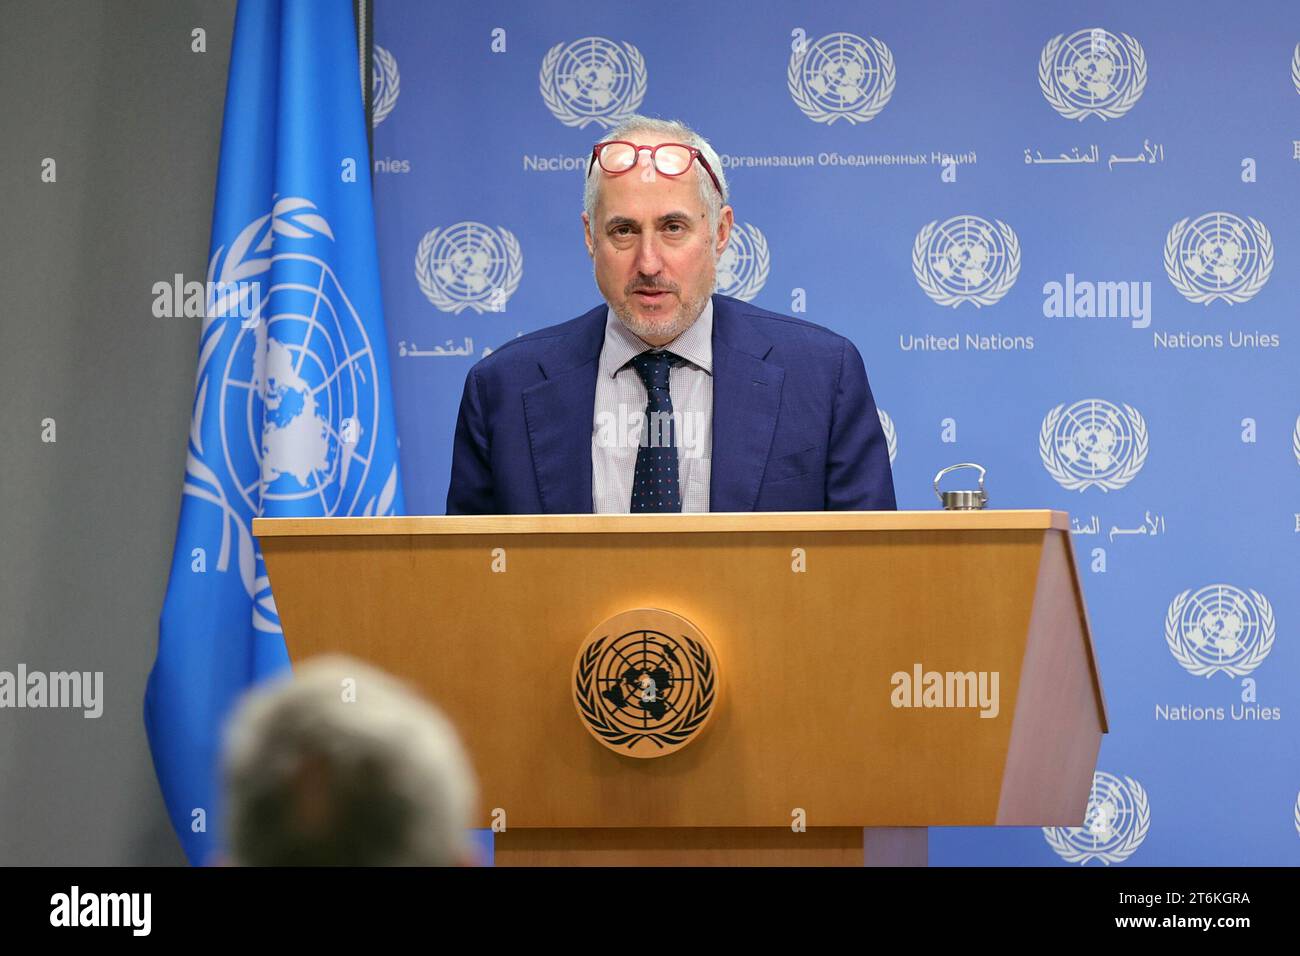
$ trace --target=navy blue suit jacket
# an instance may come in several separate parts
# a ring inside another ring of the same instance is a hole
[[[713,334],[713,406],[710,511],[718,512],[839,510],[894,510],[896,504],[885,439],[859,351],[846,338],[812,323],[763,310],[736,299],[715,294]],[[489,514],[592,513],[592,433],[596,383],[607,313],[604,303],[576,319],[518,337],[474,365],[467,374],[455,435],[446,514]]]

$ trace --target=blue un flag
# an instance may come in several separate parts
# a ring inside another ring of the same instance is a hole
[[[160,627],[158,653],[145,696],[145,724],[168,813],[192,864],[210,863],[219,847],[218,767],[221,726],[233,702],[250,685],[289,666],[267,572],[250,526],[254,516],[384,515],[401,513],[403,505],[379,281],[357,42],[351,0],[241,0],[237,15],[226,97],[203,321],[178,532]]]

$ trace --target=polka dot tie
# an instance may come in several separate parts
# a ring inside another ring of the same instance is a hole
[[[681,512],[678,457],[669,384],[670,368],[681,360],[672,352],[643,352],[630,361],[646,387],[648,398],[645,414],[646,424],[643,428],[635,467],[630,512]]]

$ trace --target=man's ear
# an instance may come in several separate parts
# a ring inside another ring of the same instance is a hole
[[[590,257],[594,258],[594,242],[591,231],[590,219],[587,213],[584,211],[581,216],[584,227],[584,239],[587,250]]]
[[[725,205],[720,212],[717,233],[715,237],[715,256],[720,256],[727,246],[731,230],[734,223],[734,211],[730,205]]]

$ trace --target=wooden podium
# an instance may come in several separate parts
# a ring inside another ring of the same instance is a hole
[[[927,826],[1081,826],[1107,716],[1065,513],[1042,510],[955,512],[856,512],[255,519],[292,660],[340,651],[368,660],[416,685],[451,716],[465,740],[481,783],[475,826],[506,825],[496,836],[497,865],[924,864]],[[687,618],[716,652],[718,692],[708,723],[682,748],[655,759],[637,759],[608,748],[589,731],[575,705],[575,660],[585,639],[620,611],[659,608]],[[978,674],[998,700],[972,703]]]

